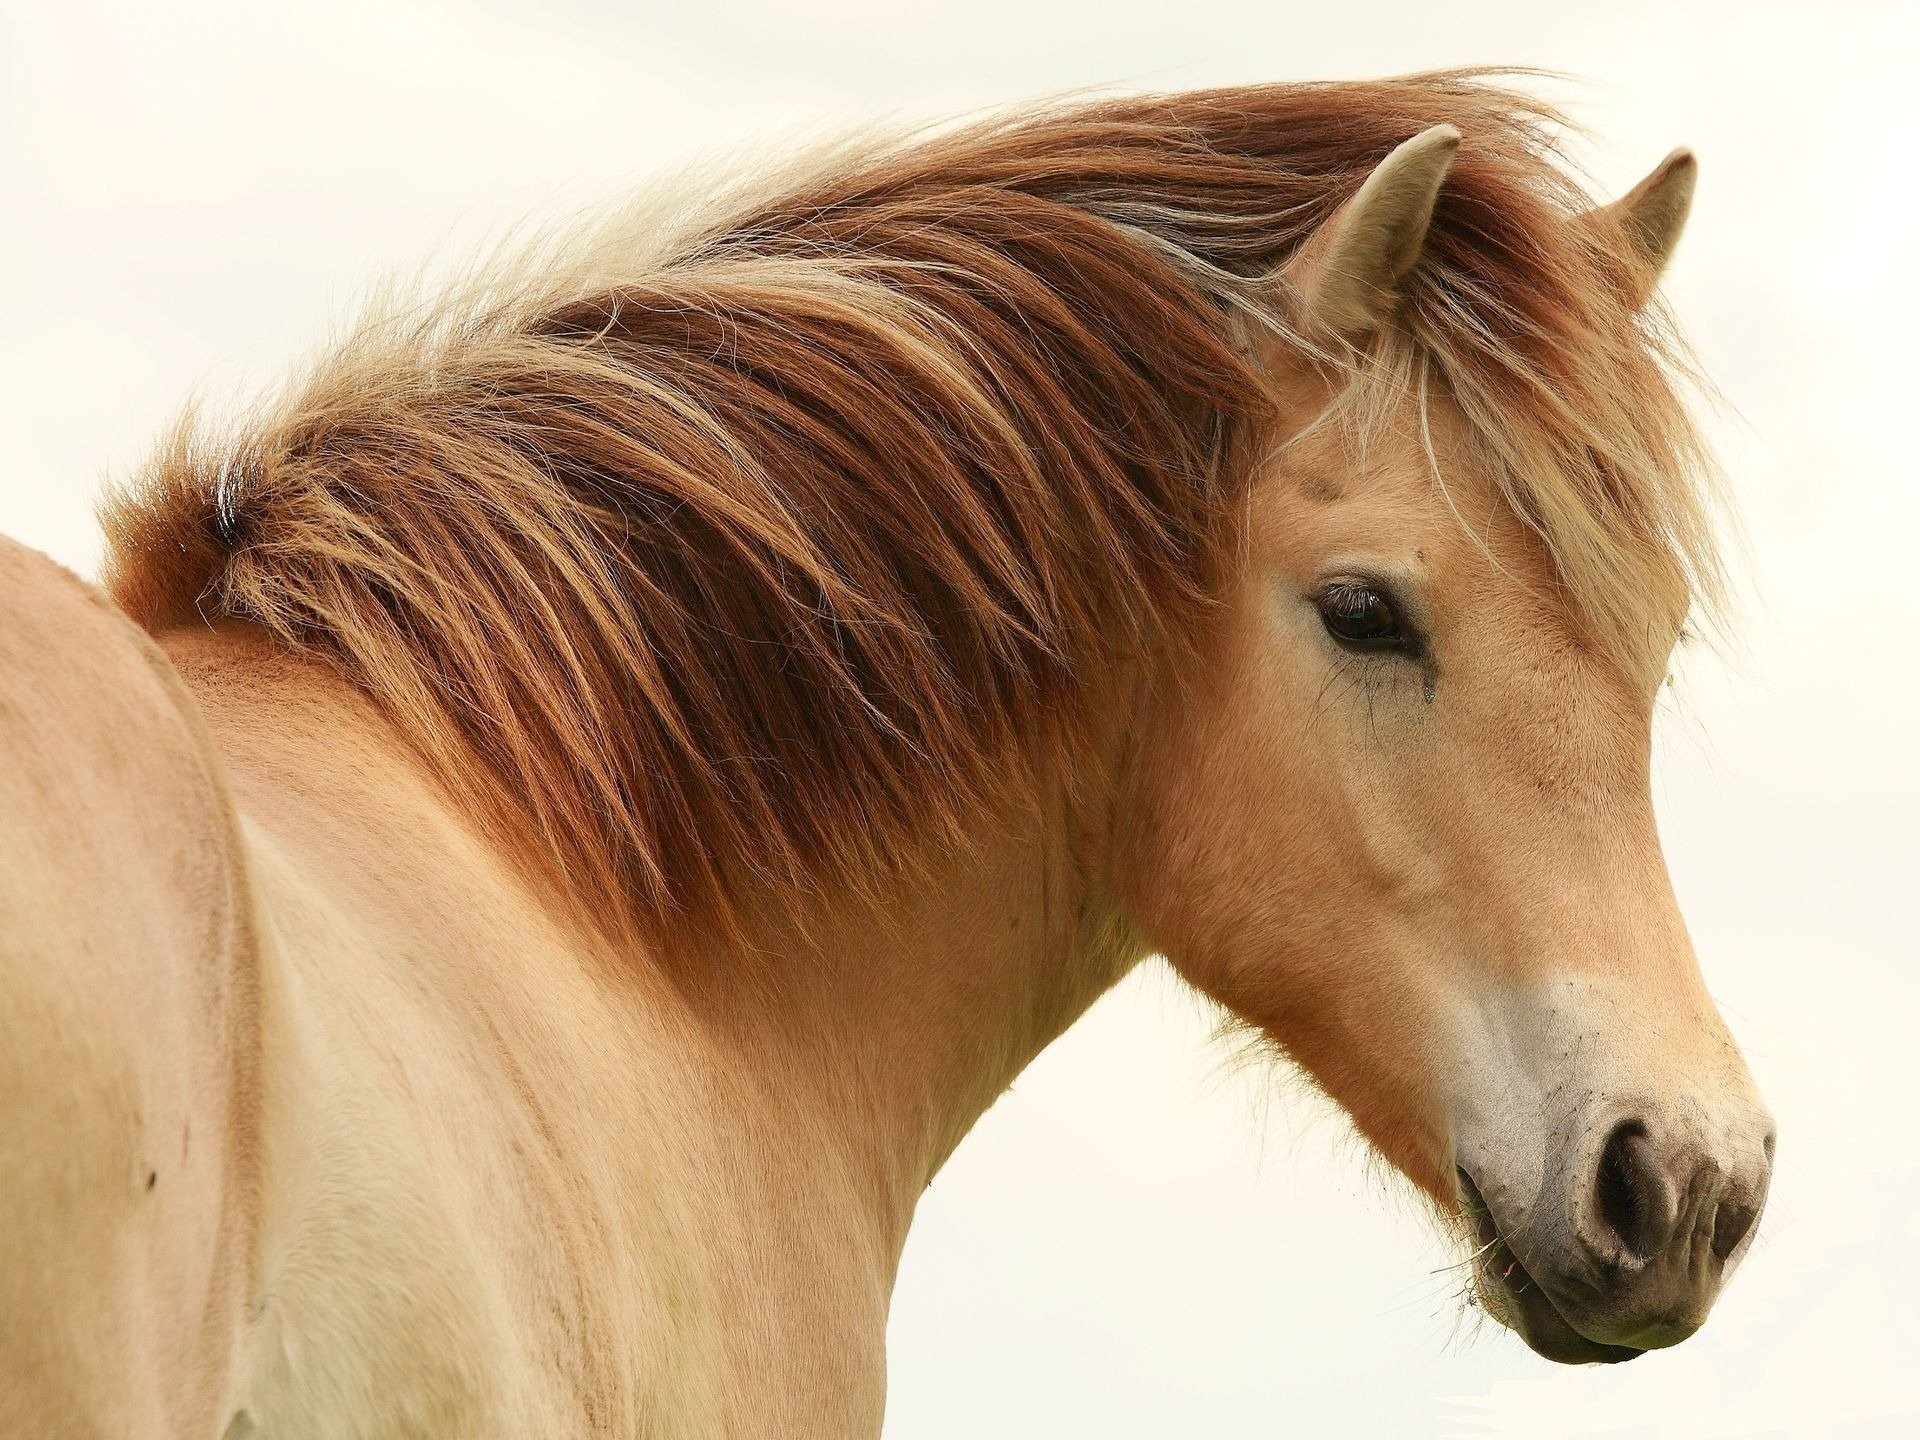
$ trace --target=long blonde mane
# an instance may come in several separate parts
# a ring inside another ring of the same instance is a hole
[[[1589,203],[1556,156],[1557,117],[1536,101],[1471,75],[1370,83],[1276,86],[1066,104],[843,153],[832,166],[727,192],[721,213],[648,250],[623,229],[472,288],[445,307],[368,323],[230,440],[182,431],[106,512],[111,591],[150,630],[235,617],[329,661],[367,693],[474,812],[543,860],[582,905],[661,939],[687,924],[735,929],[750,907],[804,890],[870,889],[920,837],[963,831],[981,803],[1082,757],[1123,661],[1179,647],[1220,587],[1265,408],[1246,327],[1272,319],[1270,277],[1396,144],[1443,120],[1465,133],[1389,351],[1440,378],[1483,438],[1508,501],[1540,535],[1574,612],[1598,641],[1633,656],[1657,642],[1652,596],[1710,587],[1716,571],[1698,442],[1671,381],[1672,351],[1621,238],[1570,220]]]

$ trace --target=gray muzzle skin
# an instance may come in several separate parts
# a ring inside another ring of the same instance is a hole
[[[1486,1306],[1546,1358],[1566,1363],[1612,1363],[1681,1342],[1702,1326],[1723,1283],[1751,1242],[1769,1185],[1774,1148],[1770,1122],[1759,1135],[1735,1134],[1710,1147],[1679,1127],[1636,1115],[1584,1132],[1593,1139],[1561,1147],[1539,1195],[1526,1205],[1465,1165],[1457,1171],[1463,1210],[1474,1226],[1478,1248],[1478,1286]]]

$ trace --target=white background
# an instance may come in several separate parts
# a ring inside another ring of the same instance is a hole
[[[1606,190],[1622,189],[1678,142],[1700,152],[1703,185],[1670,288],[1729,405],[1713,422],[1746,513],[1748,594],[1736,647],[1690,661],[1663,732],[1656,782],[1672,864],[1706,968],[1781,1122],[1778,1174],[1761,1240],[1707,1330],[1681,1348],[1603,1371],[1556,1369],[1462,1311],[1448,1251],[1296,1081],[1234,1070],[1204,1011],[1157,968],[1126,984],[1041,1059],[983,1123],[925,1198],[895,1300],[890,1437],[1919,1435],[1910,1298],[1920,1280],[1913,1030],[1920,1015],[1914,583],[1920,484],[1911,456],[1915,387],[1915,7],[1887,4],[1284,3],[827,0],[698,5],[422,0],[144,5],[2,0],[0,51],[0,528],[86,571],[98,560],[90,508],[103,474],[127,472],[190,392],[225,398],[268,381],[329,331],[378,277],[456,256],[525,215],[552,215],[694,159],[884,116],[926,117],[1067,87],[1358,76],[1465,62],[1550,66],[1584,78],[1550,87],[1596,135],[1585,157]]]

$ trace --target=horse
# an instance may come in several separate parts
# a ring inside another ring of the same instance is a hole
[[[1718,479],[1688,406],[1689,362],[1655,287],[1686,219],[1697,166],[1683,150],[1610,204],[1572,179],[1552,108],[1481,72],[1065,100],[837,148],[759,177],[680,184],[422,305],[388,306],[236,424],[186,418],[106,501],[102,589],[10,541],[0,551],[0,891],[0,1427],[6,1434],[135,1437],[858,1436],[883,1424],[887,1302],[917,1198],[983,1111],[1103,992],[1152,955],[1310,1077],[1462,1238],[1481,1305],[1552,1361],[1619,1362],[1693,1334],[1753,1239],[1774,1152],[1772,1123],[1702,980],[1661,856],[1648,777],[1654,703],[1682,628],[1721,611]]]

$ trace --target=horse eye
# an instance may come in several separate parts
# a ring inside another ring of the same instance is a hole
[[[1319,600],[1319,608],[1326,630],[1338,641],[1352,647],[1374,649],[1411,649],[1411,638],[1403,629],[1390,601],[1379,589],[1362,583],[1344,582],[1326,587]]]

